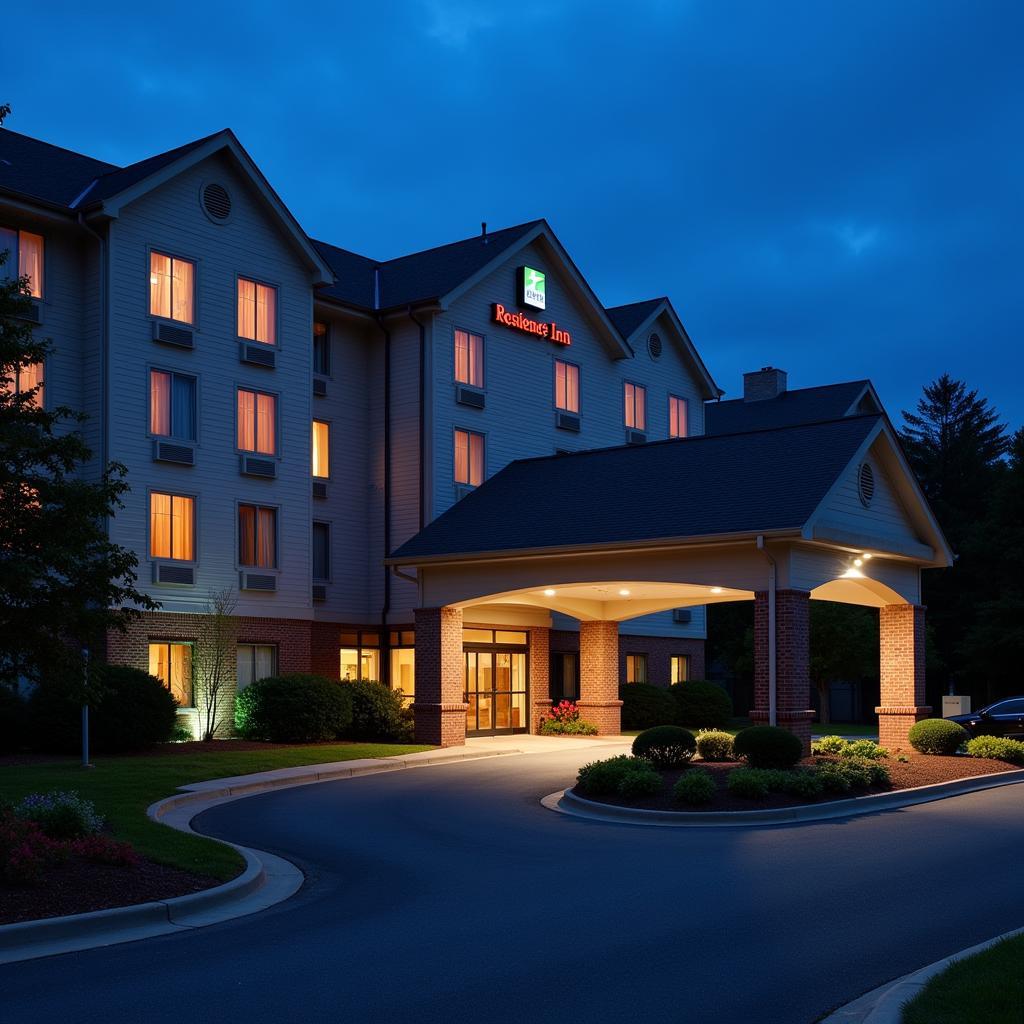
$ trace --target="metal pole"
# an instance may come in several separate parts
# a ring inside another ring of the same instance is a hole
[[[90,762],[89,739],[89,710],[88,697],[89,649],[84,647],[82,651],[83,663],[83,680],[86,696],[81,707],[81,735],[82,739],[81,746],[81,768],[86,769],[94,767]]]

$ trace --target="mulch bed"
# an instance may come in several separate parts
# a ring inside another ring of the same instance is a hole
[[[16,886],[0,883],[0,924],[4,924],[88,912],[170,898],[203,890],[222,883],[218,879],[195,874],[145,860],[132,867],[98,864],[78,858],[72,858],[63,864],[47,869],[40,884],[33,886]]]
[[[779,808],[821,803],[841,799],[952,781],[977,776],[1019,770],[1014,766],[1002,761],[967,757],[908,754],[909,761],[903,764],[892,757],[884,760],[892,779],[892,785],[843,794],[827,794],[815,800],[774,793],[763,799],[739,798],[725,788],[726,775],[741,765],[737,763],[708,763],[697,760],[690,764],[709,770],[719,790],[711,802],[700,806],[689,806],[675,801],[672,796],[672,786],[687,769],[662,771],[666,783],[660,793],[645,798],[627,799],[613,795],[603,796],[578,795],[593,801],[623,806],[658,810],[689,811],[737,811]],[[814,761],[807,758],[802,764],[809,765]]]

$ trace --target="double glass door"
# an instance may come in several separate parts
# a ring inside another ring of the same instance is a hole
[[[527,664],[525,651],[475,648],[466,647],[464,651],[465,697],[467,704],[467,733],[479,735],[492,735],[504,733],[525,732],[528,727],[527,704]]]

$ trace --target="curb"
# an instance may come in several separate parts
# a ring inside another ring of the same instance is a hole
[[[1024,934],[1024,928],[1017,928],[954,954],[870,991],[835,1011],[821,1020],[819,1024],[902,1024],[904,1006],[919,993],[927,983],[954,963],[984,951],[1005,939]]]
[[[304,875],[294,864],[276,855],[216,839],[240,853],[246,863],[241,875],[221,885],[178,897],[122,907],[0,926],[0,965],[95,948],[184,931],[256,913],[292,897],[304,883]],[[308,771],[282,769],[289,774],[255,773],[252,782],[242,783],[229,778],[180,787],[182,791],[154,803],[146,811],[148,817],[181,831],[201,835],[190,828],[192,819],[206,809],[268,791],[418,767],[522,753],[518,748],[478,752],[460,752],[447,755],[432,752],[391,759],[368,759],[308,766]]]
[[[825,804],[747,811],[692,812],[632,808],[586,800],[567,789],[544,797],[540,802],[549,810],[589,820],[632,825],[666,827],[716,827],[767,826],[822,821],[856,816],[907,807],[961,795],[1024,782],[1024,770],[991,774],[867,796],[831,801]]]

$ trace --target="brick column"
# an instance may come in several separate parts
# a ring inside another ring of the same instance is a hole
[[[580,699],[578,703],[582,719],[597,726],[600,735],[618,735],[621,730],[621,711],[622,701],[618,699],[619,687],[618,623],[613,621],[580,622]]]
[[[540,717],[551,708],[549,672],[550,668],[550,629],[546,627],[530,627],[529,632],[529,686],[531,707],[530,711],[529,732],[538,733]]]
[[[811,727],[809,660],[809,595],[806,591],[778,590],[776,594],[776,724],[796,734],[804,745],[805,754],[809,754]],[[755,595],[754,638],[754,707],[749,716],[756,724],[769,724],[769,626],[768,591],[758,591]]]
[[[913,725],[930,714],[931,708],[925,705],[925,610],[922,605],[896,605],[880,607],[880,705],[874,709],[879,718],[879,743],[892,749],[909,748],[908,733]]]
[[[462,630],[463,614],[461,609],[442,607],[415,610],[415,696],[413,706],[416,742],[446,747],[465,744],[467,704],[464,699],[464,671]]]

